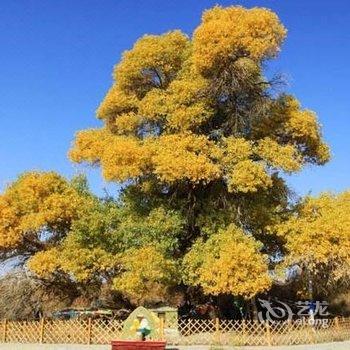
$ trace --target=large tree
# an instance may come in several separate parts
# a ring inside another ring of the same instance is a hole
[[[100,199],[91,194],[81,177],[70,182],[55,173],[26,173],[10,185],[0,197],[0,251],[2,258],[21,257],[28,262],[27,266],[41,278],[52,281],[68,281],[76,285],[95,286],[108,285],[137,303],[148,303],[166,300],[180,289],[190,285],[212,295],[231,294],[249,298],[271,287],[270,269],[288,252],[294,264],[298,263],[298,245],[291,233],[299,224],[292,224],[292,196],[283,175],[300,171],[307,164],[323,164],[329,160],[329,149],[323,141],[316,114],[302,107],[295,97],[283,93],[275,86],[280,83],[277,77],[267,78],[263,73],[268,60],[276,57],[287,32],[276,15],[266,8],[216,7],[205,12],[201,22],[191,38],[177,30],[161,35],[147,35],[138,40],[115,67],[113,84],[97,111],[98,116],[104,123],[103,127],[79,132],[69,155],[74,162],[100,166],[104,179],[122,184],[122,190],[118,201],[108,198]],[[301,211],[297,220],[304,220]],[[340,261],[338,256],[332,263]]]
[[[268,288],[268,257],[280,256],[283,251],[281,236],[266,233],[267,227],[280,222],[289,212],[290,192],[283,178],[283,173],[296,173],[308,164],[323,164],[329,160],[329,149],[322,139],[320,127],[315,113],[302,107],[296,98],[276,90],[277,77],[267,78],[263,72],[268,60],[276,58],[287,32],[274,12],[263,8],[223,7],[217,6],[204,12],[201,23],[190,37],[178,30],[159,35],[146,35],[137,41],[131,49],[125,52],[114,70],[114,81],[96,114],[105,123],[102,128],[85,130],[78,133],[69,157],[75,162],[101,166],[104,179],[124,184],[121,198],[125,205],[144,217],[161,210],[166,214],[177,215],[183,223],[181,230],[174,236],[170,230],[161,230],[158,241],[151,240],[154,247],[167,259],[172,259],[179,264],[185,256],[185,281],[213,294],[230,293],[251,296]],[[238,268],[222,269],[220,278],[210,279],[210,275],[218,272],[221,262],[233,266],[237,253],[241,257],[237,263]],[[202,252],[208,252],[211,265],[201,259]],[[236,286],[243,277],[245,286],[244,291]],[[250,257],[244,259],[244,244]],[[171,240],[165,250],[162,242]],[[264,283],[256,283],[257,274]],[[214,255],[212,247],[219,251]]]

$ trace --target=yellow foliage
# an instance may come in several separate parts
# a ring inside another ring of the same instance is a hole
[[[29,269],[40,277],[43,278],[49,279],[58,272],[63,272],[72,277],[77,281],[82,282],[86,282],[93,278],[96,273],[100,275],[116,266],[119,258],[119,256],[110,254],[100,248],[88,249],[77,242],[74,236],[70,235],[69,234],[60,247],[51,248],[47,250],[39,252],[29,259],[28,264]]]
[[[0,198],[0,247],[3,249],[8,247],[11,248],[16,246],[20,241],[22,237],[22,233],[19,227],[20,225],[20,218],[17,214],[17,210],[6,197],[2,195]]]
[[[175,80],[170,84],[166,101],[168,109],[168,115],[167,119],[168,129],[178,131],[185,131],[195,129],[208,119],[213,115],[213,110],[210,108],[208,99],[205,95],[208,83],[205,79],[198,74],[196,74],[192,68],[187,68],[179,79]]]
[[[289,252],[286,259],[286,264],[299,264],[308,270],[316,274],[320,273],[320,267],[325,270],[329,268],[332,272],[332,277],[336,280],[340,278],[349,278],[349,269],[344,269],[345,266],[350,266],[350,192],[345,192],[338,195],[334,195],[327,193],[322,194],[315,198],[309,197],[299,206],[297,214],[281,225],[277,226],[277,232],[286,239],[286,247]]]
[[[101,130],[97,129],[90,129],[92,130],[83,131],[77,134],[75,146],[70,152],[70,158],[74,161],[79,162],[86,161],[93,164],[100,163],[102,167],[104,176],[107,180],[122,181],[142,175],[150,157],[147,147],[143,147],[142,142],[136,138],[131,136],[115,136],[105,129]]]
[[[255,60],[261,60],[275,56],[278,52],[286,34],[286,30],[280,22],[276,14],[269,10],[261,8],[246,9],[242,7],[234,6],[224,8],[217,6],[204,12],[200,26],[195,30],[193,40],[194,48],[194,62],[199,71],[207,74],[215,70],[217,65],[222,66],[239,57],[247,56]]]
[[[199,136],[192,134],[175,134],[173,135],[166,135],[153,140],[152,147],[154,147],[154,154],[152,158],[152,162],[154,166],[154,172],[162,181],[172,182],[178,180],[187,179],[194,183],[202,181],[207,182],[220,176],[220,168],[212,160],[212,156],[215,152],[215,145],[207,140],[204,136]]]
[[[59,232],[65,229],[68,223],[78,216],[82,203],[81,196],[60,176],[52,172],[45,173],[33,172],[29,172],[21,176],[17,181],[10,185],[0,197],[0,248],[13,248],[24,245],[24,238],[28,239],[28,243],[39,240],[42,232],[53,230]]]
[[[269,138],[263,138],[258,144],[256,151],[259,156],[267,162],[267,164],[275,168],[280,168],[287,172],[294,172],[300,170],[302,164],[302,160],[296,148],[292,145],[286,145],[284,146],[279,144],[275,141]]]
[[[268,91],[269,85],[263,77],[262,60],[274,57],[277,53],[286,33],[276,14],[264,8],[222,7],[217,6],[204,13],[202,21],[191,39],[179,31],[174,31],[161,35],[147,35],[138,40],[130,51],[126,51],[114,71],[114,83],[98,110],[98,117],[104,119],[105,125],[102,129],[89,130],[78,133],[69,157],[74,161],[100,165],[105,179],[109,181],[131,181],[146,189],[151,178],[165,185],[180,181],[206,185],[212,182],[221,181],[229,192],[255,192],[268,189],[272,184],[271,174],[266,170],[297,172],[308,162],[322,164],[329,159],[329,151],[321,136],[320,127],[314,114],[307,110],[302,110],[297,100],[290,96],[271,97]]]
[[[124,136],[115,136],[110,139],[108,144],[106,144],[102,154],[101,163],[103,170],[103,175],[107,180],[124,181],[128,179],[140,176],[144,173],[144,169],[148,164],[150,157],[147,147],[143,147],[142,143],[136,138]]]
[[[79,163],[85,161],[94,164],[98,163],[102,157],[105,148],[109,143],[112,139],[113,135],[106,130],[108,129],[86,129],[88,130],[81,131],[77,133],[74,146],[69,152],[69,156],[72,161]]]
[[[311,111],[302,109],[298,100],[292,96],[286,95],[280,98],[272,107],[270,115],[257,123],[254,127],[254,131],[259,138],[268,137],[273,139],[280,144],[286,144],[286,141],[296,148],[299,154],[298,157],[302,159],[302,164],[309,162],[313,162],[317,164],[324,164],[329,160],[330,156],[329,147],[323,142],[320,124],[318,123],[316,114]]]
[[[205,242],[198,240],[184,259],[184,265],[187,282],[191,284],[201,286],[205,293],[215,295],[222,294],[227,294],[240,295],[249,298],[260,292],[267,290],[271,286],[271,281],[268,272],[268,268],[267,259],[259,252],[260,244],[251,237],[247,236],[244,232],[231,224],[226,230],[222,230],[212,236]]]
[[[124,53],[120,64],[116,66],[114,74],[119,87],[124,91],[131,92],[141,97],[152,88],[168,84],[174,76],[180,70],[186,55],[186,50],[189,43],[188,37],[179,31],[173,31],[162,35],[146,35],[136,42],[133,49]]]
[[[329,148],[321,139],[320,125],[318,124],[316,115],[313,111],[296,109],[290,112],[289,119],[286,123],[286,129],[297,141],[305,144],[309,149],[309,156],[316,158],[316,163],[323,164],[329,160],[330,156]]]
[[[61,264],[60,259],[59,252],[57,248],[50,248],[50,249],[36,253],[34,256],[29,259],[28,264],[28,268],[37,275],[42,278],[48,279],[56,272],[61,271]]]
[[[120,114],[118,117],[115,121],[116,132],[119,134],[135,133],[141,122],[140,117],[138,117],[135,113],[132,112],[128,113]]]
[[[329,145],[324,142],[322,142],[321,140],[314,146],[315,148],[315,156],[317,164],[322,165],[323,165],[328,162],[331,158],[331,151]]]
[[[166,97],[166,91],[159,89],[153,89],[146,94],[144,98],[140,101],[139,108],[139,114],[144,121],[147,122],[159,123],[165,120],[168,112],[168,109]]]
[[[139,107],[139,113],[145,121],[156,122],[167,122],[166,131],[171,132],[186,131],[195,129],[210,117],[213,112],[209,105],[208,99],[205,95],[205,91],[207,87],[208,82],[194,71],[193,67],[189,67],[185,66],[183,70],[178,74],[178,78],[172,81],[166,90],[154,89],[148,92],[140,102]]]
[[[181,134],[167,135],[157,138],[149,138],[144,141],[139,140],[136,138],[124,136],[115,136],[112,134],[105,136],[106,131],[94,130],[82,131],[77,135],[76,146],[70,153],[71,159],[79,162],[83,160],[94,163],[98,162],[102,165],[104,177],[108,180],[124,181],[131,178],[143,175],[152,172],[158,176],[162,181],[167,181],[171,182],[183,179],[188,179],[194,182],[207,181],[219,177],[220,173],[219,167],[212,160],[211,155],[218,151],[217,147],[203,136],[199,136],[192,134]]]
[[[131,112],[136,109],[138,104],[138,100],[135,95],[131,93],[127,93],[120,89],[118,85],[113,85],[106,95],[104,100],[99,107],[97,111],[97,115],[100,119],[113,120],[118,114]]]
[[[223,152],[222,163],[229,168],[230,168],[235,164],[241,161],[249,159],[249,158],[253,153],[251,142],[248,141],[243,138],[237,138],[232,136],[224,139]]]
[[[168,259],[155,248],[151,246],[147,246],[137,249],[132,249],[126,252],[121,260],[122,269],[123,271],[119,276],[115,278],[113,283],[115,289],[123,293],[133,300],[139,303],[147,301],[162,300],[167,293],[167,288],[172,285],[176,285],[177,281],[177,271],[176,266],[173,260]]]
[[[267,173],[263,165],[264,164],[257,163],[250,160],[245,160],[240,162],[233,168],[232,172],[228,174],[228,190],[231,192],[256,192],[261,188],[265,189],[272,186],[272,182],[271,178]]]

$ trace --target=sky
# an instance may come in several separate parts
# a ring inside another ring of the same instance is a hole
[[[314,110],[318,115],[323,128],[324,137],[332,148],[332,160],[324,167],[308,166],[302,173],[287,178],[291,186],[300,195],[310,193],[315,194],[329,190],[338,192],[350,188],[350,125],[349,121],[350,108],[349,87],[350,81],[350,2],[346,0],[249,0],[243,1],[170,0],[0,0],[0,190],[26,170],[53,170],[70,177],[77,173],[84,172],[88,175],[93,191],[100,195],[107,186],[111,194],[117,194],[117,188],[104,183],[99,170],[75,165],[68,160],[67,153],[77,130],[101,125],[95,116],[95,111],[110,86],[113,66],[118,62],[124,50],[131,48],[136,39],[145,34],[160,34],[173,29],[180,29],[190,36],[199,22],[202,11],[217,4],[224,6],[237,5],[248,7],[261,6],[274,10],[288,29],[288,36],[278,59],[269,64],[269,72],[284,73],[288,80],[287,91],[297,96],[304,107]]]

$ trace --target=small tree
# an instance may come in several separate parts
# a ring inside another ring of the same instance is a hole
[[[287,254],[285,258],[284,264],[288,266],[298,265],[302,270],[302,277],[304,284],[304,295],[313,294],[308,297],[325,296],[337,294],[347,289],[349,285],[350,263],[350,192],[346,192],[336,195],[328,193],[324,193],[317,197],[307,197],[297,206],[295,214],[288,220],[282,224],[277,226],[278,233],[285,239],[286,243]],[[309,290],[312,285],[312,290]]]
[[[18,257],[25,260],[39,252],[43,251],[54,246],[62,240],[68,233],[73,221],[79,217],[85,199],[69,182],[59,175],[53,172],[42,173],[38,172],[29,172],[22,175],[5,189],[4,193],[0,195],[0,256],[4,259],[14,257]]]

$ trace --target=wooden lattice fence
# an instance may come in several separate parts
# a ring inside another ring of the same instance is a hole
[[[319,321],[313,326],[309,325],[307,321],[293,321],[270,323],[264,323],[249,320],[245,321],[225,320],[200,320],[196,319],[180,320],[178,322],[166,323],[162,329],[163,338],[171,345],[224,345],[239,346],[248,345],[252,346],[257,345],[267,346],[272,345],[287,345],[317,343],[347,340],[350,340],[350,318],[335,318],[329,320]],[[62,344],[109,344],[111,340],[119,337],[123,326],[123,320],[82,320],[78,319],[65,321],[61,320],[47,320],[43,319],[39,321],[2,321],[0,325],[0,342],[7,343],[39,343]]]

